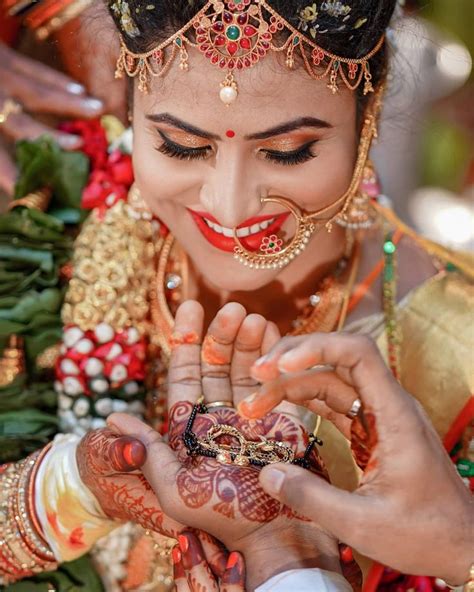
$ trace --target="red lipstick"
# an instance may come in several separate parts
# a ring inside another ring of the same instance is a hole
[[[266,229],[256,233],[239,239],[244,247],[250,251],[257,251],[260,249],[263,239],[267,236],[278,233],[281,228],[288,217],[289,213],[256,217],[247,220],[238,226],[237,229],[249,228],[257,224],[261,224],[269,220],[275,220]],[[221,226],[215,217],[205,212],[197,212],[188,208],[189,212],[203,236],[213,246],[223,251],[232,253],[236,246],[235,238],[225,236],[221,233],[217,232],[206,223],[206,220],[210,222]]]

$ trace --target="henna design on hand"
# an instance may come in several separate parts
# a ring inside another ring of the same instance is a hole
[[[105,514],[110,518],[121,521],[133,521],[146,528],[168,536],[175,536],[179,525],[173,521],[166,519],[160,507],[152,489],[141,473],[126,473],[128,471],[137,469],[144,461],[143,444],[134,438],[119,436],[106,429],[91,432],[84,437],[79,446],[77,453],[77,459],[79,472],[84,483],[97,498]]]
[[[253,467],[238,467],[231,465],[222,465],[213,459],[189,456],[181,438],[194,405],[188,402],[179,402],[170,410],[170,445],[176,452],[183,466],[177,477],[178,493],[188,508],[198,509],[212,502],[212,509],[230,519],[237,519],[240,515],[250,522],[259,523],[269,522],[281,515],[290,518],[306,519],[288,508],[264,492],[258,481],[259,470]],[[303,428],[292,419],[281,414],[273,413],[261,419],[249,422],[245,420],[232,409],[224,408],[216,410],[213,414],[199,415],[194,422],[193,430],[199,437],[203,437],[211,427],[220,424],[226,424],[234,427],[241,431],[248,440],[258,440],[260,436],[284,442],[292,447],[298,454],[302,455],[308,443],[308,437]],[[314,450],[311,456],[313,472],[327,479],[327,474],[318,453]],[[230,443],[224,435],[221,442]]]

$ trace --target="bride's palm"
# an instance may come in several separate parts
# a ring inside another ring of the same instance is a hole
[[[204,437],[212,426],[220,423],[236,427],[249,441],[257,441],[262,437],[285,442],[298,455],[303,455],[309,439],[297,417],[279,413],[273,413],[258,421],[245,421],[231,407],[256,390],[257,384],[249,373],[256,360],[268,351],[279,337],[277,328],[259,315],[247,315],[245,309],[237,304],[229,304],[222,309],[210,326],[207,335],[203,338],[203,310],[197,302],[186,302],[178,311],[173,339],[173,351],[169,371],[170,435],[169,443],[174,453],[162,442],[154,431],[131,418],[115,417],[113,421],[120,424],[122,432],[137,436],[148,445],[148,460],[143,470],[155,490],[166,514],[178,521],[206,531],[220,539],[231,549],[240,549],[242,541],[270,523],[278,522],[278,528],[285,529],[290,523],[313,530],[315,527],[268,496],[259,485],[257,468],[250,466],[245,467],[219,463],[216,459],[189,455],[183,441],[183,436],[194,404],[203,396],[206,403],[226,402],[230,407],[214,408],[204,415],[198,415],[191,428],[198,438]],[[324,470],[318,456],[315,452],[312,457],[314,470],[324,476]]]

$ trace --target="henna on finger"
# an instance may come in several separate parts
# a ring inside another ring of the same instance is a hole
[[[171,520],[168,524],[151,487],[141,473],[131,472],[142,466],[146,459],[146,449],[141,442],[129,436],[120,436],[107,429],[92,431],[82,439],[76,455],[79,473],[83,482],[97,498],[104,513],[110,518],[122,521],[131,520],[140,524],[145,528],[170,536],[174,536],[179,525]]]
[[[178,539],[180,548],[182,555],[182,562],[187,575],[188,583],[192,591],[201,592],[219,592],[217,583],[206,560],[203,549],[199,540],[193,533],[187,532],[180,535]]]
[[[222,576],[226,568],[228,557],[228,552],[220,542],[206,532],[202,531],[196,531],[195,533],[201,544],[207,561],[213,574],[219,578]]]
[[[232,552],[229,557],[225,572],[222,578],[220,588],[221,592],[245,592],[245,563],[241,554],[237,552]]]

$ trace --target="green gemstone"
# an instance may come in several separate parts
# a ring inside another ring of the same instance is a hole
[[[182,40],[179,38],[177,38],[175,42],[178,47],[181,47],[182,43]]]
[[[467,459],[462,459],[458,461],[457,466],[458,471],[462,478],[463,477],[470,477],[474,476],[474,463],[473,463]]]
[[[458,268],[452,263],[448,262],[446,265],[446,270],[449,272],[454,272],[458,271]]]
[[[270,243],[269,246],[270,248],[274,248],[275,247],[275,243]]]
[[[391,240],[387,240],[384,244],[384,252],[387,254],[394,254],[396,251],[396,246]]]
[[[240,28],[234,25],[231,26],[227,28],[226,34],[227,38],[233,41],[235,41],[239,39],[241,35],[241,33]]]
[[[295,46],[299,44],[300,40],[300,37],[299,36],[295,36],[293,40],[293,43]]]

